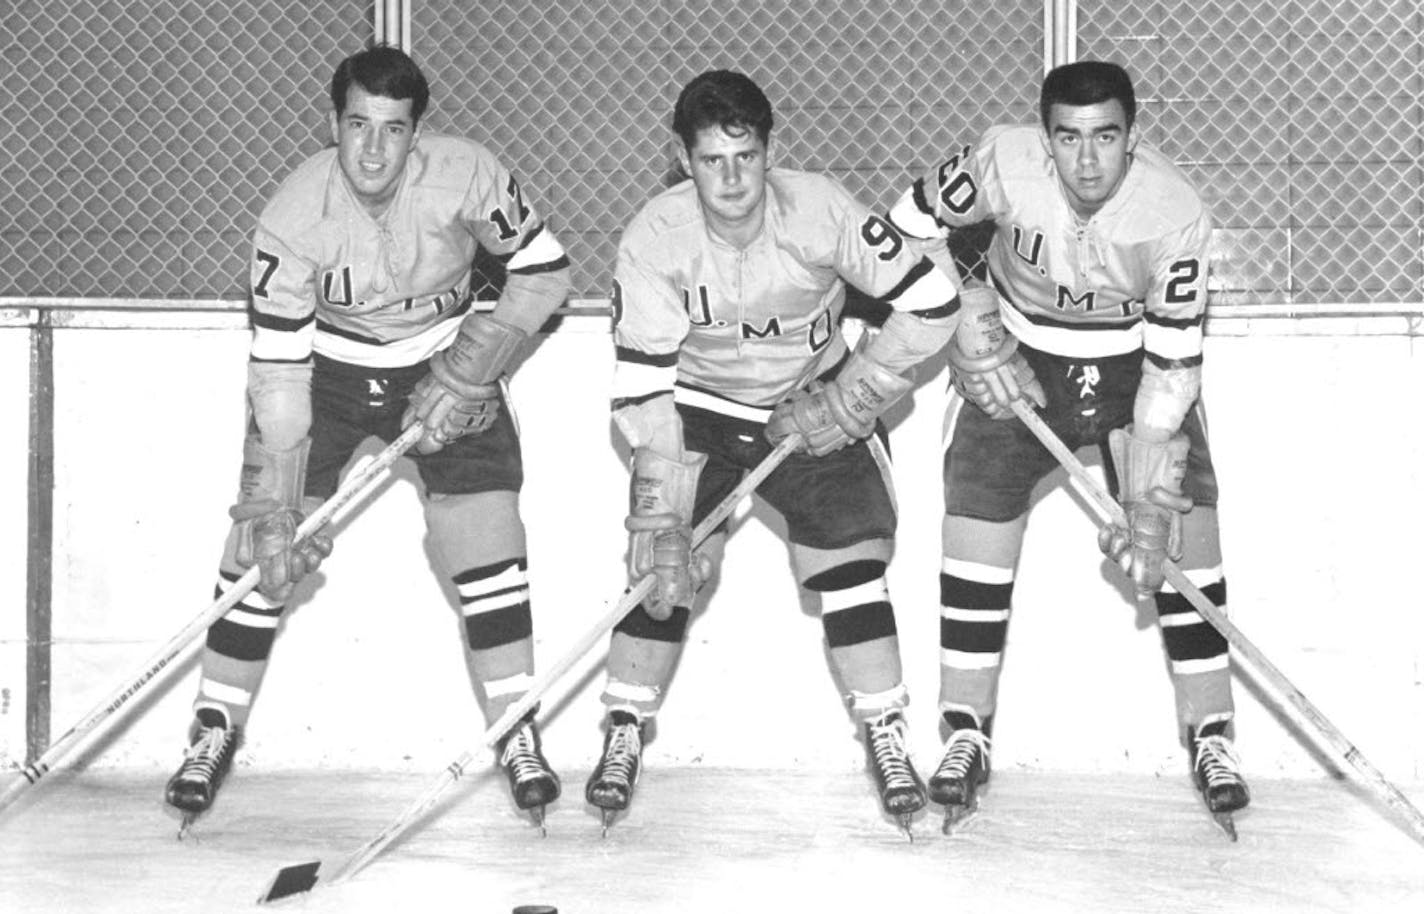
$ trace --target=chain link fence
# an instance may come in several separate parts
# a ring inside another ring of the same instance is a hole
[[[675,92],[693,75],[712,66],[744,70],[765,87],[777,111],[780,164],[834,174],[871,206],[887,207],[911,175],[994,122],[1032,120],[1043,55],[1043,0],[873,3],[585,0],[554,3],[411,0],[412,51],[433,79],[435,98],[428,126],[482,139],[511,167],[571,252],[577,297],[605,297],[620,229],[643,202],[675,178],[669,123]],[[371,3],[156,0],[141,5],[101,0],[17,0],[0,10],[0,297],[245,298],[245,251],[257,211],[289,168],[327,142],[324,89],[335,61],[372,40]],[[1421,302],[1421,5],[1402,0],[1254,3],[1237,0],[1113,3],[1079,2],[1078,54],[1123,61],[1139,80],[1144,136],[1183,164],[1211,202],[1218,226],[1213,276],[1214,305]]]
[[[1042,66],[1043,16],[1039,0],[977,4],[965,2],[706,2],[652,3],[623,0],[537,5],[511,0],[470,4],[437,0],[413,7],[414,54],[427,67],[438,89],[430,126],[469,135],[489,144],[517,174],[570,251],[576,296],[606,297],[620,230],[646,200],[678,179],[670,124],[672,108],[680,87],[704,69],[723,68],[744,71],[763,87],[775,108],[776,163],[833,175],[869,205],[886,208],[916,173],[994,122],[1031,116]]]
[[[323,147],[329,135],[320,107],[333,65],[345,54],[372,41],[368,1],[312,0],[300,4],[267,0],[150,0],[141,4],[109,0],[19,0],[0,7],[0,244],[0,296],[167,299],[245,297],[247,248],[260,206],[293,165]]]
[[[1216,223],[1212,304],[1421,302],[1421,289],[1421,31],[1424,17],[1418,0],[1327,0],[1267,3],[1231,0],[1155,3],[1115,3],[1081,0],[1078,14],[1079,56],[1119,60],[1135,74],[1145,138],[1181,163],[1208,198]]]

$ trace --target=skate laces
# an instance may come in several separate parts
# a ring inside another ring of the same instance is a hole
[[[868,730],[874,762],[884,781],[886,788],[915,788],[915,779],[909,761],[906,740],[906,723],[898,715],[887,719],[869,722]]]
[[[602,780],[614,779],[630,783],[641,752],[641,737],[637,723],[633,723],[611,725],[609,729],[609,741],[602,760]]]
[[[185,751],[185,758],[180,777],[207,780],[212,778],[227,752],[229,744],[229,730],[222,727],[203,727]]]
[[[949,738],[945,755],[934,775],[936,779],[952,778],[957,779],[967,778],[976,758],[981,755],[987,759],[990,743],[989,739],[980,729],[964,728],[952,732]]]
[[[1241,782],[1239,759],[1230,740],[1226,736],[1212,735],[1197,738],[1195,766],[1209,787],[1227,784],[1237,784]]]
[[[539,754],[532,729],[527,723],[517,728],[508,738],[499,762],[512,773],[516,782],[521,783],[544,776],[547,768]]]

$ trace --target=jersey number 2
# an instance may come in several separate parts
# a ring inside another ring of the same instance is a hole
[[[1200,274],[1200,264],[1196,258],[1179,260],[1169,267],[1169,279],[1165,292],[1165,302],[1171,304],[1184,304],[1194,302],[1197,296],[1196,284]]]

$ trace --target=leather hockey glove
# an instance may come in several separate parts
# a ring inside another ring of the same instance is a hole
[[[774,445],[792,433],[800,433],[804,439],[803,449],[813,456],[820,457],[843,448],[855,440],[861,440],[872,434],[878,418],[914,384],[858,351],[852,354],[834,380],[827,382],[813,382],[808,388],[797,391],[774,408],[765,430],[768,441]]]
[[[436,353],[430,358],[430,372],[414,386],[402,423],[404,428],[418,420],[424,422],[426,430],[414,449],[421,454],[436,453],[448,443],[466,435],[477,434],[491,427],[498,416],[500,387],[498,381],[528,335],[523,330],[483,314],[475,313],[465,318],[456,337],[447,348]]]
[[[1150,599],[1164,584],[1164,559],[1180,560],[1182,553],[1182,516],[1193,507],[1191,499],[1182,494],[1181,484],[1186,472],[1189,443],[1185,435],[1177,434],[1164,442],[1155,442],[1135,437],[1129,430],[1115,429],[1109,434],[1109,446],[1120,487],[1119,497],[1126,515],[1126,526],[1107,525],[1098,532],[1098,544],[1103,553],[1119,564],[1132,580],[1137,599]]]
[[[319,531],[297,543],[296,531],[304,516],[301,509],[310,439],[306,438],[290,450],[272,451],[263,445],[259,436],[251,435],[246,439],[238,503],[230,508],[236,538],[235,561],[243,568],[258,567],[261,575],[257,590],[273,604],[285,603],[295,586],[302,578],[318,569],[323,559],[332,553],[331,536]]]
[[[993,420],[1013,419],[1012,402],[1025,397],[1041,407],[1046,404],[1045,394],[1031,367],[1018,349],[1018,341],[1003,325],[999,310],[999,295],[986,285],[961,289],[961,322],[948,349],[952,383],[961,396],[970,401]]]
[[[711,558],[693,551],[691,519],[699,475],[707,459],[706,455],[689,453],[687,462],[679,462],[662,456],[649,448],[641,447],[634,450],[631,485],[631,509],[624,526],[630,532],[629,553],[629,572],[637,580],[651,573],[658,576],[657,586],[645,604],[650,617],[660,621],[668,619],[675,606],[689,606],[695,594],[713,573]]]

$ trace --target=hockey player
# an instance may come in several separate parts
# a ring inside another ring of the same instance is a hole
[[[691,178],[652,199],[628,225],[620,243],[614,281],[616,364],[614,422],[632,449],[629,573],[660,576],[655,595],[621,621],[612,637],[604,699],[608,712],[604,751],[586,786],[587,800],[603,811],[605,831],[615,811],[627,808],[639,775],[644,729],[657,712],[685,637],[693,592],[710,571],[708,560],[690,549],[690,531],[780,439],[795,431],[809,443],[770,474],[757,493],[786,519],[795,573],[804,589],[817,594],[831,661],[847,691],[885,810],[904,825],[926,800],[907,750],[903,684],[894,616],[884,579],[896,522],[877,417],[912,384],[903,374],[946,343],[957,321],[957,288],[954,279],[911,251],[897,232],[827,177],[773,167],[772,108],[760,88],[744,74],[720,70],[702,73],[682,88],[672,116],[681,168]],[[838,326],[847,282],[889,301],[895,311],[882,332],[852,354]]]
[[[1163,581],[1162,560],[1179,558],[1186,575],[1223,609],[1226,595],[1218,540],[1217,491],[1199,395],[1210,226],[1209,212],[1191,183],[1161,152],[1137,140],[1134,88],[1126,71],[1112,63],[1084,61],[1055,68],[1043,80],[1039,126],[996,126],[915,182],[891,211],[893,224],[909,235],[934,240],[954,227],[991,220],[995,226],[987,267],[992,289],[987,310],[972,317],[968,294],[960,336],[950,347],[953,381],[964,398],[952,398],[947,419],[943,539],[940,707],[950,731],[943,758],[928,784],[932,799],[949,807],[946,826],[975,808],[977,790],[990,776],[990,743],[1000,667],[1031,489],[1056,465],[1053,457],[1013,415],[1007,404],[1020,395],[1036,400],[1050,426],[1071,447],[1100,446],[1129,519],[1128,528],[1107,531],[1099,544],[1129,572],[1138,599],[1154,599],[1195,781],[1212,813],[1226,818],[1250,800],[1231,741],[1233,706],[1226,640]],[[987,354],[964,334],[1002,319],[1002,345]]]
[[[190,818],[210,806],[241,740],[292,585],[318,565],[330,542],[315,536],[307,547],[292,545],[302,515],[336,490],[340,471],[368,435],[389,441],[418,419],[425,429],[412,454],[425,486],[423,506],[433,551],[459,593],[471,668],[485,697],[484,716],[491,723],[526,692],[534,672],[525,537],[516,499],[523,480],[519,442],[501,384],[521,345],[565,299],[569,285],[567,256],[506,169],[486,148],[466,139],[421,131],[430,89],[418,66],[400,50],[376,46],[341,61],[331,78],[331,128],[338,143],[300,164],[266,204],[255,232],[251,268],[252,333],[247,391],[253,424],[245,445],[242,484],[217,582],[220,594],[255,563],[261,570],[261,584],[208,630],[189,746],[165,798]],[[560,783],[543,756],[532,710],[498,747],[515,802],[542,822],[543,807],[559,795]],[[492,314],[472,310],[471,263],[479,245],[504,262],[509,276]]]

